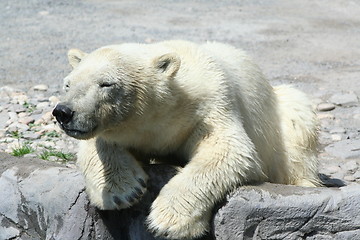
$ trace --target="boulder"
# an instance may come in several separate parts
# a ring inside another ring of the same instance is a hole
[[[213,231],[217,240],[244,239],[356,239],[360,239],[360,217],[359,213],[360,203],[360,185],[354,185],[338,188],[306,188],[294,186],[265,183],[257,186],[248,186],[239,188],[232,194],[228,196],[225,204],[219,208],[214,218],[214,227]]]
[[[146,170],[150,176],[149,190],[140,203],[129,209],[118,211],[101,211],[91,206],[88,201],[82,176],[73,165],[66,166],[38,159],[13,157],[4,153],[0,153],[0,239],[92,239],[111,240],[115,239],[124,240],[156,240],[146,229],[144,222],[152,202],[162,187],[175,173],[175,168],[163,165],[150,166]],[[259,185],[241,187],[227,196],[226,200],[216,208],[213,221],[213,228],[210,234],[202,239],[343,239],[360,239],[360,216],[358,212],[360,205],[360,189],[359,185],[346,186],[341,188],[305,188],[264,183]]]
[[[149,184],[149,191],[143,198],[141,203],[123,211],[101,211],[91,206],[84,190],[84,183],[82,175],[75,168],[71,168],[55,163],[37,159],[13,157],[4,153],[0,153],[0,239],[52,239],[56,240],[75,239],[89,239],[110,240],[115,239],[128,240],[150,240],[155,239],[146,229],[144,223],[149,207],[161,188],[175,173],[174,168],[167,166],[158,166],[147,170],[152,180]]]

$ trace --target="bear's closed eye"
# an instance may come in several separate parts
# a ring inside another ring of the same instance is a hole
[[[115,83],[109,82],[101,82],[103,83],[99,83],[99,86],[102,88],[110,87],[114,85],[115,85]]]

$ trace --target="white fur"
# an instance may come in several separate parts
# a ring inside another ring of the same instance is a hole
[[[127,44],[104,47],[88,55],[73,50],[69,55],[70,63],[76,68],[66,79],[66,84],[70,86],[67,100],[78,114],[71,126],[86,132],[88,126],[96,126],[95,130],[77,138],[89,139],[80,144],[79,167],[84,173],[90,198],[93,204],[103,209],[110,209],[127,207],[133,204],[125,199],[137,189],[145,190],[139,183],[139,179],[146,182],[147,178],[140,165],[128,150],[135,149],[145,154],[176,154],[188,160],[187,165],[173,178],[164,187],[152,205],[148,220],[149,228],[158,235],[173,239],[186,239],[200,236],[209,230],[212,207],[223,198],[225,194],[241,184],[266,181],[304,186],[318,186],[316,149],[317,139],[317,122],[309,101],[304,94],[288,86],[271,87],[258,68],[244,52],[228,45],[217,43],[208,43],[201,45],[183,41],[169,41],[155,44]],[[122,102],[130,106],[123,111],[119,111],[118,120],[106,116],[117,108],[115,103],[108,104],[99,98],[111,93],[94,87],[101,77],[113,81],[121,81],[121,86],[126,90],[123,97],[134,102]],[[102,103],[98,107],[102,115],[98,116],[91,112],[91,106],[95,106],[97,101]],[[82,106],[82,99],[92,102],[86,108]],[[124,204],[115,204],[113,199],[116,195]],[[135,99],[128,97],[132,90],[137,94]]]

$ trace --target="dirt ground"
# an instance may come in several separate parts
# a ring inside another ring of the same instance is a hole
[[[325,102],[335,102],[334,96],[340,98],[335,110],[320,114],[322,129],[321,140],[323,147],[334,145],[329,151],[322,154],[323,168],[331,161],[337,165],[348,159],[355,159],[358,166],[360,155],[360,110],[359,106],[360,86],[360,1],[338,0],[329,1],[295,0],[249,0],[207,1],[203,0],[191,1],[174,1],[146,0],[138,1],[94,0],[88,1],[58,0],[1,0],[0,5],[0,86],[9,86],[25,90],[37,84],[43,83],[49,85],[49,94],[61,94],[62,80],[70,70],[66,56],[67,50],[74,47],[89,51],[104,45],[125,42],[151,42],[169,39],[183,39],[197,42],[218,41],[231,44],[244,49],[252,56],[262,69],[272,84],[289,83],[308,93],[316,103]],[[350,144],[351,157],[336,154]],[[345,101],[349,94],[356,100]]]
[[[315,95],[319,90],[332,92],[353,90],[359,92],[360,38],[360,2],[343,0],[325,1],[299,0],[289,1],[285,0],[211,1],[161,1],[157,0],[129,1],[102,0],[84,1],[65,0],[61,1],[49,0],[1,0],[0,5],[1,12],[0,17],[0,57],[0,83],[25,88],[38,83],[45,83],[55,88],[60,86],[63,78],[69,70],[65,54],[69,48],[75,47],[89,51],[104,45],[125,42],[145,42],[169,39],[184,39],[198,42],[211,41],[219,41],[232,44],[246,50],[257,62],[272,82],[283,81],[297,85],[304,85],[302,88]]]

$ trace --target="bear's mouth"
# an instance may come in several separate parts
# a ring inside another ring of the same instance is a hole
[[[68,136],[78,139],[87,139],[91,138],[94,134],[96,127],[88,131],[81,130],[77,129],[72,129],[68,128],[62,124],[60,124],[60,125],[62,129]]]

